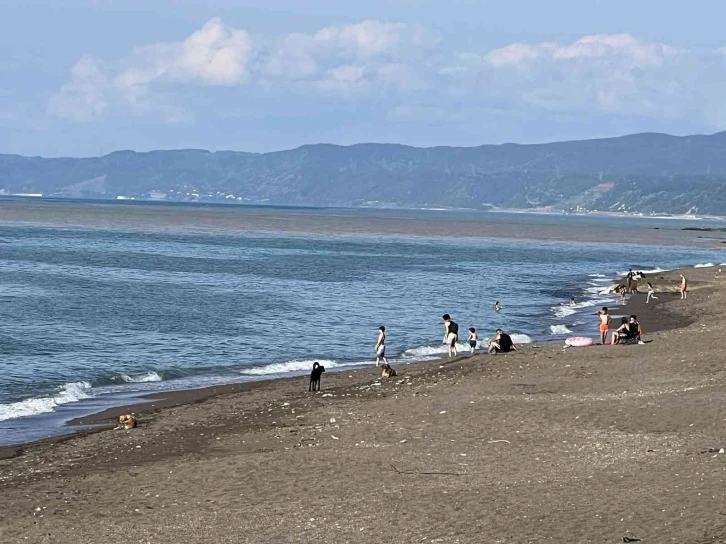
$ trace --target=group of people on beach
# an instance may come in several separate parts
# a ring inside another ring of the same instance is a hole
[[[458,352],[457,343],[459,339],[459,325],[453,320],[449,314],[444,314],[442,317],[444,321],[444,335],[443,342],[447,347],[448,356],[453,357],[458,356]],[[509,334],[505,333],[500,327],[495,332],[495,336],[489,341],[487,350],[489,354],[505,353],[517,350]],[[386,330],[385,326],[381,325],[378,330],[377,340],[375,345],[376,361],[377,368],[380,364],[389,364],[385,354]],[[479,339],[478,333],[474,327],[469,327],[467,340],[470,354],[475,354]]]
[[[630,342],[644,343],[641,338],[642,328],[635,315],[627,317],[622,317],[620,326],[611,333],[611,345],[615,345]],[[631,268],[625,277],[627,285],[617,285],[616,290],[620,295],[621,304],[625,304],[626,293],[638,294],[638,281],[646,276],[643,272],[634,272]],[[599,327],[601,343],[605,345],[610,326],[611,318],[607,307],[603,307],[597,314],[599,318]],[[682,300],[687,300],[688,282],[685,276],[681,272],[679,289]],[[651,300],[658,300],[652,283],[648,280],[647,285],[648,289],[645,303],[649,304]]]
[[[628,317],[622,317],[620,326],[612,333],[611,340],[611,345],[614,345],[631,342],[639,344],[644,344],[641,338],[642,334],[642,328],[635,314]],[[600,322],[599,326],[601,342],[602,346],[606,344],[607,335],[610,329],[611,316],[607,307],[603,307],[597,312]]]

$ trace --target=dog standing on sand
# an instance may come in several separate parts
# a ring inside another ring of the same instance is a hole
[[[310,392],[315,391],[320,391],[320,381],[321,375],[325,370],[324,366],[320,365],[318,362],[314,362],[312,370],[310,374],[309,389]]]
[[[395,377],[397,374],[395,370],[387,363],[386,363],[382,365],[382,375],[381,373],[382,378],[384,378]]]

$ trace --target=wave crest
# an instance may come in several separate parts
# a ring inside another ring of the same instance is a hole
[[[162,376],[156,372],[151,371],[144,374],[132,376],[124,374],[120,374],[120,379],[127,383],[157,382],[162,380]]]
[[[58,393],[50,397],[36,398],[32,398],[13,403],[0,405],[0,421],[17,418],[37,415],[42,413],[53,412],[60,405],[69,403],[92,397],[91,388],[91,384],[86,381],[67,383],[60,387]]]
[[[276,363],[260,366],[241,369],[240,373],[246,375],[258,375],[281,374],[304,371],[310,371],[313,365],[316,361],[327,368],[336,368],[342,365],[333,360],[327,360],[319,359],[317,360],[296,360],[280,363]],[[349,363],[352,364],[364,364],[362,363]]]

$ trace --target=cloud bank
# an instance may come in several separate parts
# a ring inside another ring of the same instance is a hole
[[[213,93],[215,89],[236,89],[241,99],[273,92],[302,102],[311,97],[335,101],[374,101],[387,110],[387,120],[398,122],[429,120],[439,122],[466,123],[486,111],[487,115],[513,113],[601,114],[674,119],[698,118],[705,125],[719,128],[726,124],[726,111],[721,98],[726,90],[726,48],[710,51],[693,51],[639,39],[629,34],[601,34],[584,36],[574,42],[512,43],[492,50],[450,51],[435,32],[418,25],[369,20],[354,24],[329,26],[312,33],[295,33],[279,36],[255,36],[246,30],[229,26],[215,17],[181,41],[140,46],[119,60],[97,59],[88,53],[72,67],[69,80],[48,100],[48,111],[54,118],[86,124],[113,115],[157,116],[169,122],[190,121],[195,112],[185,106],[184,93],[195,87],[197,93]]]

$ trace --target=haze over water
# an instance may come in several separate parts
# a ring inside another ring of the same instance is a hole
[[[516,334],[515,341],[560,341],[570,334],[595,334],[589,317],[571,313],[559,306],[575,295],[586,314],[589,305],[612,300],[597,293],[619,272],[631,267],[646,270],[724,261],[718,240],[698,237],[711,234],[682,231],[686,221],[419,211],[319,210],[171,205],[0,202],[0,443],[18,442],[57,432],[63,420],[120,401],[135,392],[174,389],[306,372],[316,359],[331,369],[372,363],[376,328],[383,323],[389,328],[388,354],[398,365],[441,355],[442,313],[450,312],[463,329],[474,325],[485,338],[498,326]],[[491,308],[498,299],[505,309],[498,314]]]

